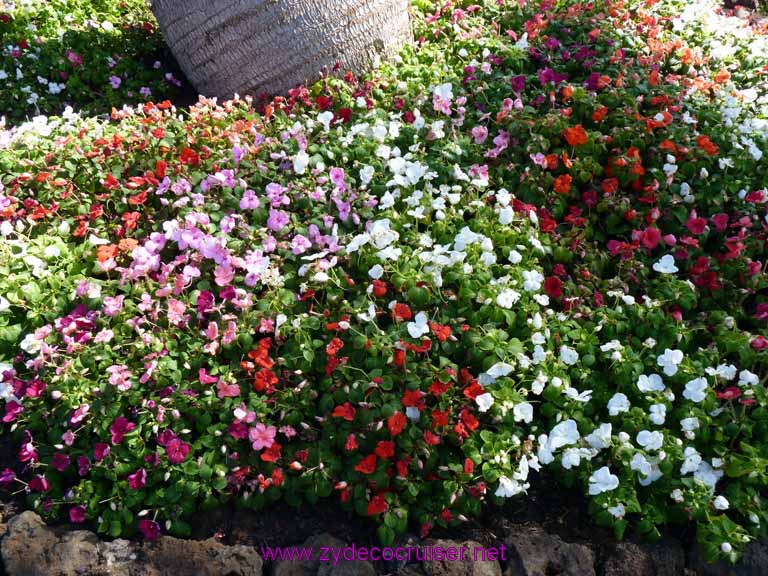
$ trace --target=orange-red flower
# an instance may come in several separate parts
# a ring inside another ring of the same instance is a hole
[[[697,138],[697,145],[706,153],[711,156],[715,156],[719,153],[719,149],[717,145],[715,145],[707,135],[699,135]]]
[[[562,194],[564,195],[569,193],[572,182],[572,177],[567,174],[559,176],[555,179],[554,184],[554,191],[558,194]]]
[[[581,125],[575,125],[577,126],[570,127],[563,130],[563,135],[566,140],[570,146],[574,147],[586,144],[587,140],[587,133]]]

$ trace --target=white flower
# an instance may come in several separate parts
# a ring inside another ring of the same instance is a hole
[[[699,428],[700,424],[697,417],[690,417],[681,420],[680,422],[682,431],[693,431]]]
[[[579,391],[575,388],[569,386],[563,390],[563,394],[572,400],[579,402],[585,403],[590,401],[592,396],[592,390]]]
[[[702,458],[696,449],[692,447],[687,447],[684,452],[684,456],[685,458],[680,470],[681,475],[685,475],[698,470],[702,462]]]
[[[509,261],[513,264],[517,264],[521,262],[522,260],[522,255],[516,250],[511,250],[509,255],[508,257]]]
[[[552,451],[564,446],[576,443],[580,437],[576,423],[572,418],[556,425],[549,434],[549,449]]]
[[[579,360],[579,356],[577,351],[567,346],[563,345],[560,349],[560,360],[567,365],[571,365],[575,364]]]
[[[323,126],[326,131],[329,131],[331,121],[332,121],[334,116],[333,112],[329,111],[325,111],[318,114],[317,119]]]
[[[308,154],[304,150],[300,150],[297,154],[294,159],[293,163],[293,167],[296,174],[304,174],[309,163],[310,158]]]
[[[653,374],[649,375],[641,375],[638,379],[637,386],[640,391],[645,393],[650,392],[658,392],[663,391],[665,387],[662,378],[657,374]]]
[[[689,381],[686,385],[683,393],[683,397],[695,403],[701,403],[706,397],[706,391],[708,388],[708,384],[706,379],[702,377]]]
[[[717,483],[724,474],[723,470],[716,470],[707,462],[703,461],[694,473],[694,479],[702,483],[710,489],[710,492],[714,492]]]
[[[714,507],[718,510],[727,510],[729,507],[729,502],[724,496],[720,495],[714,499],[713,503]]]
[[[408,406],[410,407],[406,407],[406,416],[410,421],[416,422],[420,420],[420,411],[417,407],[413,406]]]
[[[653,451],[658,450],[662,447],[664,438],[662,432],[658,431],[641,430],[638,434],[636,439],[638,444],[647,450]]]
[[[409,322],[407,325],[407,329],[409,334],[412,338],[417,339],[429,332],[428,317],[424,312],[419,312],[416,316],[414,322]]]
[[[736,377],[737,369],[734,365],[730,365],[720,364],[715,368],[709,367],[704,370],[709,375],[717,377],[722,378],[728,381],[732,380]]]
[[[672,376],[676,374],[678,370],[678,365],[684,360],[684,355],[682,351],[669,349],[667,348],[662,355],[657,356],[657,365],[663,368],[664,373],[668,376]]]
[[[589,434],[585,438],[590,447],[599,450],[606,448],[611,445],[611,441],[612,425],[609,423],[603,423]]]
[[[505,476],[501,476],[499,479],[499,485],[495,493],[496,497],[503,497],[507,498],[512,497],[523,492],[525,488],[518,480],[509,478]]]
[[[612,397],[608,402],[607,406],[609,411],[609,416],[616,416],[620,413],[626,412],[630,409],[630,404],[628,399],[626,395],[622,393],[615,393]]]
[[[445,83],[434,87],[433,94],[444,100],[448,100],[449,101],[453,99],[452,83]]]
[[[616,489],[619,485],[619,480],[617,476],[611,473],[608,467],[604,466],[593,473],[589,479],[589,495],[596,495]]]
[[[383,267],[379,264],[375,264],[369,271],[369,276],[373,279],[378,279],[382,277],[384,271]]]
[[[607,510],[614,518],[619,519],[623,518],[626,512],[625,508],[623,504],[620,503],[615,506],[607,508]]]
[[[720,546],[720,550],[724,553],[729,555],[732,551],[732,546],[731,544],[727,542],[723,542]]]
[[[31,333],[26,335],[19,345],[24,351],[31,355],[33,355],[40,351],[42,343],[36,338],[35,338],[34,334]]]
[[[520,294],[514,290],[508,288],[503,290],[497,295],[496,302],[500,307],[507,309],[511,308],[520,298]]]
[[[524,282],[523,288],[527,291],[535,292],[540,290],[545,277],[537,271],[533,270],[523,271],[522,274]]]
[[[383,219],[374,222],[370,227],[368,234],[371,242],[377,249],[382,250],[394,242],[399,239],[399,233],[389,227],[391,223],[389,219]]]
[[[489,393],[484,393],[477,396],[475,400],[478,406],[479,411],[483,413],[488,411],[494,403],[494,397]]]
[[[753,373],[748,370],[742,370],[739,374],[739,379],[738,384],[741,386],[753,386],[759,384],[759,379],[757,375]]]
[[[671,255],[665,255],[657,262],[653,264],[653,270],[660,273],[667,274],[673,274],[678,272],[678,269],[675,264],[674,257]]]
[[[366,322],[372,322],[376,317],[376,308],[374,304],[370,304],[366,312],[357,314],[358,318]]]
[[[497,362],[489,368],[485,373],[494,378],[497,378],[506,376],[513,371],[513,366],[507,363],[501,362]]]
[[[532,422],[533,416],[533,407],[530,403],[524,402],[515,405],[513,409],[513,415],[516,422],[524,421],[526,423]]]
[[[576,448],[569,448],[564,451],[561,459],[561,463],[564,469],[568,470],[579,466],[581,459],[581,453],[580,449]]]
[[[7,299],[2,296],[0,296],[0,313],[7,311],[10,307],[10,303]]]
[[[652,404],[649,409],[651,422],[656,425],[663,425],[665,421],[666,413],[666,406],[663,404]]]

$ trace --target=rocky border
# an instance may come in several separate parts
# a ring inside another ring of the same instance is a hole
[[[395,561],[374,563],[363,561],[341,562],[335,566],[317,559],[266,563],[258,553],[258,548],[250,545],[226,545],[214,538],[202,540],[186,540],[165,536],[152,543],[121,540],[104,541],[87,530],[48,526],[35,512],[28,511],[9,517],[0,527],[1,574],[12,576],[519,576],[764,576],[768,571],[768,540],[750,544],[740,563],[735,566],[705,564],[695,549],[687,551],[673,538],[655,544],[624,542],[614,545],[611,550],[597,550],[590,544],[565,542],[560,536],[549,533],[536,523],[510,524],[502,540],[508,551],[507,562],[485,561],[399,563]],[[467,546],[471,549],[482,544],[472,539],[418,539],[411,536],[399,545]],[[311,537],[302,543],[285,543],[310,547],[345,547],[347,543],[326,532]]]

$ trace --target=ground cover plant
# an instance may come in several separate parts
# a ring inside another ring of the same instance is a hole
[[[766,232],[767,38],[765,28],[721,16],[706,2],[693,11],[681,2],[493,2],[436,4],[413,2],[418,44],[371,78],[334,77],[254,109],[250,101],[202,102],[183,115],[168,102],[121,108],[107,121],[69,113],[63,118],[39,118],[0,136],[0,348],[4,433],[14,441],[14,463],[2,472],[0,483],[46,515],[93,523],[106,535],[188,533],[192,512],[233,500],[258,509],[279,498],[299,505],[329,496],[379,523],[382,542],[416,524],[424,532],[480,514],[484,502],[522,497],[544,467],[565,484],[581,487],[597,523],[654,538],[667,523],[694,523],[707,556],[734,559],[746,542],[766,535],[768,464]]]
[[[9,123],[16,123],[32,116],[62,112],[68,105],[94,113],[109,113],[112,107],[126,103],[159,100],[174,94],[181,82],[175,76],[153,17],[146,2],[139,0],[113,2],[102,0],[1,0],[0,5],[0,114]]]

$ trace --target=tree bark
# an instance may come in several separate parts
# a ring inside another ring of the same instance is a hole
[[[323,67],[332,68],[338,61],[343,69],[359,73],[367,70],[378,57],[385,58],[394,54],[400,46],[411,38],[408,14],[408,0],[152,0],[152,7],[167,42],[185,74],[199,92],[207,96],[230,97],[235,93],[256,95],[283,93],[299,84],[312,82],[318,78]]]

